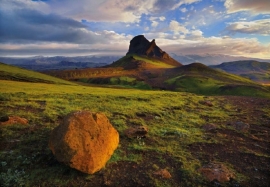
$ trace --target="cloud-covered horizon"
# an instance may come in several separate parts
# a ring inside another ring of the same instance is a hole
[[[168,1],[160,0],[133,0],[129,1],[121,0],[82,0],[78,1],[68,0],[50,0],[46,1],[20,0],[1,0],[0,15],[0,56],[17,55],[66,55],[109,54],[124,55],[128,49],[129,42],[135,35],[144,34],[149,40],[156,39],[158,45],[169,53],[182,54],[201,54],[205,53],[216,54],[239,55],[250,57],[270,58],[270,11],[269,0],[235,0],[214,0],[207,2],[199,0],[172,0]]]

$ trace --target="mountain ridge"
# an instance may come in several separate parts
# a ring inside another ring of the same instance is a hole
[[[224,71],[230,73],[231,73],[242,76],[257,82],[266,84],[270,84],[270,63],[264,62],[260,62],[252,60],[247,60],[243,61],[240,61],[226,62],[219,65],[211,66],[209,66],[209,67]]]

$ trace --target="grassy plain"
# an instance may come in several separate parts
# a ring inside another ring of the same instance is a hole
[[[90,110],[94,112],[104,112],[108,117],[115,128],[119,131],[121,141],[118,149],[112,157],[108,165],[124,161],[134,162],[139,164],[144,162],[144,154],[153,154],[160,158],[157,162],[150,163],[151,168],[145,171],[157,186],[163,186],[163,182],[153,178],[152,173],[156,167],[169,167],[170,172],[178,172],[186,174],[182,180],[183,184],[194,179],[199,183],[203,181],[196,171],[201,164],[199,160],[193,158],[186,146],[195,142],[215,142],[214,138],[206,141],[201,126],[207,122],[200,116],[208,116],[214,122],[226,119],[229,115],[230,105],[224,105],[221,109],[218,103],[223,101],[209,98],[217,107],[211,108],[199,104],[199,101],[204,100],[204,97],[186,93],[181,93],[162,91],[143,91],[131,89],[121,89],[90,87],[75,85],[59,85],[53,84],[20,82],[0,80],[0,92],[1,112],[10,115],[17,115],[29,119],[29,125],[25,126],[19,126],[2,127],[1,148],[0,157],[3,169],[1,174],[1,178],[4,182],[5,186],[24,186],[34,186],[40,184],[43,186],[48,186],[52,185],[63,186],[76,182],[78,176],[80,181],[87,181],[88,175],[84,175],[56,162],[48,148],[47,144],[50,131],[57,126],[63,117],[70,112],[76,110]],[[127,128],[134,125],[144,125],[149,128],[149,134],[147,139],[137,139],[131,140],[125,137],[123,132]],[[165,155],[170,155],[169,158],[173,160],[175,165],[180,165],[180,168],[174,168],[169,165],[166,166],[167,158]],[[173,186],[177,181],[166,182],[166,185]],[[97,176],[95,174],[91,179],[92,180]],[[64,175],[67,170],[69,174]]]
[[[6,74],[1,77],[9,80],[0,80],[0,118],[6,115],[10,116],[15,115],[29,119],[29,125],[20,125],[0,126],[1,133],[0,155],[1,171],[0,180],[2,186],[112,186],[155,186],[159,187],[168,186],[214,186],[218,184],[207,182],[198,171],[201,166],[211,161],[221,162],[235,172],[235,179],[222,186],[235,186],[239,185],[250,186],[266,186],[268,178],[266,176],[269,171],[269,156],[267,148],[269,141],[266,137],[269,129],[267,125],[270,121],[269,110],[269,100],[265,99],[243,97],[235,97],[205,96],[182,92],[140,90],[134,89],[84,86],[47,76],[41,78],[42,75],[28,71],[9,67],[5,70]],[[48,147],[48,142],[51,130],[61,123],[63,117],[74,110],[89,110],[93,112],[104,112],[120,135],[120,144],[105,168],[93,175],[84,174],[57,162]],[[130,139],[123,133],[127,128],[142,125],[150,130],[145,138]],[[251,123],[249,132],[240,132],[227,125],[232,120],[243,120]],[[167,169],[172,175],[172,179],[164,179],[154,174],[160,169]],[[212,132],[206,132],[201,126],[210,123],[215,124],[218,128]],[[111,79],[115,81],[125,84],[133,79],[124,77],[120,79]],[[254,161],[252,168],[249,162],[242,161],[243,158]],[[180,80],[181,76],[174,79],[170,79],[169,84]],[[193,86],[199,85],[198,80],[192,80]],[[252,177],[260,172],[259,179]],[[211,80],[204,85],[212,85]],[[23,77],[23,79],[14,79],[14,77]],[[253,167],[260,168],[254,171]],[[212,106],[205,104],[210,102]],[[231,102],[233,99],[236,103]],[[239,94],[242,90],[238,90]]]

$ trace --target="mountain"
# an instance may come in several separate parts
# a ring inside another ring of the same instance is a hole
[[[270,62],[270,59],[266,59],[250,58],[239,56],[234,56],[218,54],[199,54],[181,55],[177,55],[173,53],[172,52],[171,56],[178,61],[186,65],[191,63],[198,62],[202,63],[206,65],[217,65],[223,62],[227,62],[245,60],[253,60],[263,62]]]
[[[10,64],[21,67],[26,69],[38,71],[50,70],[57,69],[61,70],[66,69],[77,69],[93,67],[99,67],[107,65],[120,58],[120,56],[84,56],[70,57],[58,56],[52,57],[34,56],[36,57],[20,58],[4,57],[0,57],[0,61],[6,63],[6,64]]]
[[[209,67],[217,69],[245,77],[257,82],[266,84],[270,84],[270,63],[264,62],[260,62],[252,60],[247,60],[245,61],[240,61],[228,62],[220,64],[220,65],[211,66]]]
[[[164,51],[159,48],[156,44],[155,39],[154,39],[150,42],[142,35],[138,35],[133,38],[130,42],[129,49],[126,55],[122,58],[108,66],[109,67],[124,67],[129,69],[132,68],[142,68],[147,69],[157,67],[155,68],[165,67],[169,67],[167,68],[180,66],[183,65],[171,57]]]
[[[124,87],[144,89],[157,89],[196,93],[196,94],[211,95],[240,95],[251,96],[270,97],[270,89],[255,82],[249,79],[222,71],[214,69],[200,63],[194,63],[187,65],[183,65],[175,60],[156,45],[155,40],[149,42],[142,34],[133,38],[130,42],[129,50],[125,56],[109,65],[99,68],[93,68],[77,69],[58,71],[47,71],[48,74],[68,80],[77,81],[87,83],[104,85],[109,86]]]

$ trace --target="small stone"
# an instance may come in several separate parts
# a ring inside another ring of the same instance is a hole
[[[12,125],[17,124],[26,125],[28,124],[28,120],[26,118],[22,118],[18,116],[12,116],[8,117],[8,120],[4,119],[7,121],[1,122],[0,121],[0,125],[4,126],[5,125]]]
[[[211,123],[207,124],[206,124],[201,127],[206,131],[216,130],[217,128],[218,127],[214,124]]]
[[[157,175],[162,178],[167,179],[171,178],[172,177],[170,173],[167,169],[161,169],[157,171],[152,174]]]
[[[245,123],[241,121],[237,121],[235,122],[231,122],[227,124],[230,125],[235,129],[238,131],[240,131],[244,132],[248,131],[248,130],[250,127],[250,125]]]
[[[217,180],[217,181],[222,183],[225,182],[230,181],[231,178],[234,178],[234,173],[229,170],[226,166],[220,163],[209,163],[198,170],[207,180],[211,182],[212,181]]]
[[[212,102],[208,100],[203,100],[205,101],[199,101],[200,104],[211,107],[213,106]]]
[[[130,138],[145,137],[148,132],[148,131],[147,127],[143,126],[137,126],[135,127],[131,127],[125,130],[124,132],[126,136]]]

